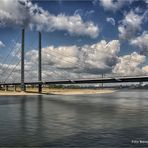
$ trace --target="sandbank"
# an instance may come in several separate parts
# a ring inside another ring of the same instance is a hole
[[[25,95],[23,96],[32,95],[45,95],[43,94],[50,95],[82,95],[86,94],[84,95],[89,94],[101,94],[112,93],[116,90],[112,89],[43,89],[42,93],[41,94],[37,93],[37,89],[29,89],[31,90],[27,90],[27,92],[13,91],[0,91],[0,96],[21,96]]]

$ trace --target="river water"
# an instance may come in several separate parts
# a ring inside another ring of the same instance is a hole
[[[120,91],[109,94],[81,95],[70,96],[54,95],[32,96],[0,96],[0,146],[11,146],[15,147],[17,146],[21,147],[24,146],[47,147],[103,147],[107,148],[116,147],[148,147],[148,92],[145,90],[134,90],[130,91],[124,90],[126,91]]]

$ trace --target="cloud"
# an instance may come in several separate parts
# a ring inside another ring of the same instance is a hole
[[[19,59],[21,59],[21,43],[16,42],[15,44],[14,42],[14,49],[11,53],[11,56],[16,57]]]
[[[0,63],[0,74],[1,78],[0,76],[0,82],[4,82],[9,80],[9,82],[16,82],[17,80],[17,83],[20,79],[20,63],[16,68],[16,65],[14,64],[4,64]],[[11,76],[10,74],[13,69],[15,69],[15,70],[12,74]]]
[[[86,17],[90,17],[91,15],[95,13],[95,10],[89,10],[91,11],[86,11],[85,14]]]
[[[106,18],[106,21],[110,23],[114,26],[115,26],[115,22],[114,18]]]
[[[141,50],[141,54],[148,56],[148,33],[147,32],[143,32],[143,34],[142,35],[130,40],[130,44],[140,48]]]
[[[103,6],[105,10],[110,10],[115,11],[119,9],[127,2],[129,1],[125,0],[100,0],[100,4]]]
[[[132,10],[124,15],[124,19],[118,22],[120,22],[120,23],[118,27],[119,35],[120,38],[125,39],[129,39],[127,40],[134,38],[138,32],[140,32],[142,30],[141,25],[146,22],[147,22],[148,18],[148,12],[147,10],[145,11],[141,9],[139,7],[135,8],[134,10]]]
[[[77,63],[77,59],[78,55],[77,56],[78,48],[77,46],[65,46],[57,47],[57,48],[53,46],[49,46],[45,48],[42,48],[42,55],[43,61],[43,65],[48,65],[61,69],[68,69],[75,68]],[[36,62],[38,59],[38,51],[36,50],[32,50],[28,52],[27,51],[26,56],[27,56],[29,61],[34,62]]]
[[[52,27],[48,29],[54,29],[54,28],[58,30],[66,30],[72,35],[87,35],[93,38],[96,38],[98,36],[99,32],[99,31],[98,27],[93,24],[92,22],[88,22],[84,23],[81,18],[80,15],[68,16],[66,16],[62,14],[58,15],[57,17],[53,17],[51,20],[51,24],[49,25]]]
[[[146,70],[144,70],[145,68],[142,69],[141,66],[144,62],[145,60],[145,56],[141,55],[137,54],[139,53],[134,52],[129,55],[127,55],[119,57],[119,61],[114,68],[113,71],[114,74],[124,76],[131,76],[142,75],[146,75]]]
[[[69,46],[58,46],[60,47],[49,46],[42,48],[42,58],[43,78],[44,80],[59,79],[64,79],[89,77],[90,78],[103,73],[110,73],[116,64],[118,60],[118,53],[120,50],[120,44],[118,40],[113,40],[109,42],[103,40],[99,42],[91,45],[75,46],[77,45]],[[37,81],[38,58],[38,50],[29,50],[25,55],[25,80],[28,81]],[[12,76],[10,76],[9,81],[14,81],[12,80],[19,81],[20,79],[20,64],[19,64],[14,72]],[[0,78],[4,80],[10,73],[15,66],[15,64],[10,64],[10,65],[6,72],[4,77]],[[4,64],[0,63],[0,67],[4,67],[0,69],[0,73],[8,67],[8,64]],[[19,60],[20,60],[18,55],[13,54],[10,56],[16,56],[18,61]],[[16,43],[16,47],[20,47],[20,43]]]
[[[1,40],[0,42],[0,48],[6,47],[5,46],[5,45]]]
[[[74,15],[78,15],[83,16],[84,15],[84,11],[81,9],[76,9],[74,13]]]
[[[120,49],[120,44],[118,40],[113,40],[109,42],[107,42],[104,40],[101,41],[95,44],[91,45],[86,45],[81,48],[79,56],[79,62],[82,64],[79,64],[83,66],[82,67],[80,70],[77,71],[88,73],[95,74],[107,73],[110,72],[116,63],[117,61],[117,55]]]
[[[141,27],[143,16],[141,16],[137,14],[133,13],[135,12],[131,10],[130,12],[126,14],[124,18],[121,22],[122,23],[118,26],[119,36],[120,38],[125,39],[129,39],[134,37],[137,31],[141,30]]]
[[[143,67],[142,70],[146,73],[148,74],[148,65],[147,65]]]
[[[120,44],[118,40],[113,40],[109,42],[107,42],[103,40],[95,44],[79,46],[63,46],[59,47],[49,46],[45,48],[42,49],[43,63],[43,64],[47,66],[56,68],[60,70],[65,70],[70,71],[76,73],[88,73],[93,74],[106,73],[112,70],[112,69],[116,63],[118,58],[117,55],[120,49]],[[38,52],[36,50],[32,50],[27,53],[28,61],[33,62],[37,61],[38,56]]]
[[[79,46],[73,45],[75,46],[58,46],[60,47],[48,46],[42,49],[42,57],[43,79],[46,80],[57,79],[84,78],[89,77],[89,78],[93,77],[98,76],[103,73],[110,73],[116,64],[118,60],[118,53],[120,50],[120,44],[118,40],[113,40],[109,42],[103,40],[95,44]],[[25,67],[26,79],[28,81],[37,81],[37,77],[38,57],[38,50],[31,50],[26,53]]]
[[[36,4],[34,4],[30,1],[26,0],[8,0],[10,1],[5,0],[1,0],[0,11],[0,25],[1,27],[10,26],[22,26],[20,27],[28,26],[32,29],[48,31],[61,30],[68,31],[70,35],[84,35],[92,37],[90,38],[95,38],[97,37],[99,33],[99,29],[97,25],[94,25],[94,23],[90,21],[86,22],[84,22],[82,18],[79,14],[75,14],[72,16],[68,16],[64,14],[58,14],[57,16],[49,13],[49,12],[43,9]]]
[[[100,74],[104,73],[110,76],[120,75],[121,76],[125,76],[148,75],[148,65],[142,66],[145,61],[146,57],[135,52],[128,55],[120,56],[119,58],[118,54],[120,50],[120,42],[117,40],[113,40],[109,42],[103,40],[91,45],[75,46],[77,45],[69,46],[58,46],[60,47],[49,46],[42,48],[42,58],[43,80],[63,79],[86,78],[93,78],[100,77]],[[26,53],[25,58],[25,81],[37,81],[38,69],[38,50],[31,50]],[[14,72],[9,79],[10,82],[15,81],[20,81],[20,63]],[[5,79],[15,66],[16,65],[11,63],[4,77],[0,77]],[[0,63],[0,74],[9,64],[4,64]],[[17,59],[19,57],[16,55]]]

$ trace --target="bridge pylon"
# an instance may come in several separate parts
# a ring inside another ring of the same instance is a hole
[[[41,93],[42,91],[42,83],[41,85],[42,79],[42,50],[41,52],[42,48],[42,39],[41,32],[39,32],[39,45],[38,58],[38,79],[39,83],[38,88],[38,92]]]
[[[24,55],[25,41],[25,29],[22,29],[22,40],[21,53],[21,91],[23,91],[24,93],[25,89],[24,78]]]

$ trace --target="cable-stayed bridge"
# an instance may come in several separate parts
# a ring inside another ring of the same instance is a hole
[[[45,81],[39,82],[40,81],[36,82],[24,82],[25,85],[40,85],[38,84],[43,85],[58,84],[83,84],[98,83],[119,83],[134,82],[148,82],[148,76],[138,76],[136,77],[125,77],[111,78],[107,78],[93,79],[95,78],[91,79],[77,79],[61,80],[46,81],[44,82]],[[0,83],[0,85],[20,85],[22,84],[18,82],[15,82],[11,83]]]
[[[42,77],[43,72],[42,67],[43,66],[42,61],[42,37],[41,32],[39,32],[38,39],[38,63],[36,63],[38,68],[38,79],[37,81],[29,82],[25,82],[25,41],[25,31],[23,28],[21,35],[21,50],[20,48],[14,52],[13,47],[3,61],[4,64],[5,62],[9,61],[8,63],[5,67],[2,67],[0,76],[5,78],[0,82],[0,86],[7,86],[11,85],[16,86],[21,86],[21,90],[24,91],[25,91],[25,87],[28,85],[38,85],[38,91],[41,92],[42,92],[42,87],[43,85],[60,84],[77,84],[104,83],[116,83],[135,82],[148,82],[148,76],[141,76],[125,77],[121,76],[119,77],[93,78],[89,79],[91,78],[81,79],[82,78],[76,79],[65,79],[48,81],[44,81]],[[19,71],[20,77],[21,78],[20,82],[16,82],[16,80],[12,80],[12,82],[7,81],[12,77],[12,76],[16,70]],[[9,60],[9,57],[12,53],[16,55],[20,55],[20,59],[16,62],[15,58],[10,61]],[[11,70],[9,71],[8,75],[5,75],[8,71],[10,67],[11,67]],[[12,68],[11,65],[11,63],[14,63],[15,61],[15,64]],[[67,61],[64,59],[61,59],[66,61],[64,62],[70,62],[72,61]],[[32,71],[32,69],[27,70],[30,71]],[[52,53],[54,51],[51,51],[51,55]],[[20,69],[17,67],[20,66]],[[63,54],[62,56],[64,56]]]

